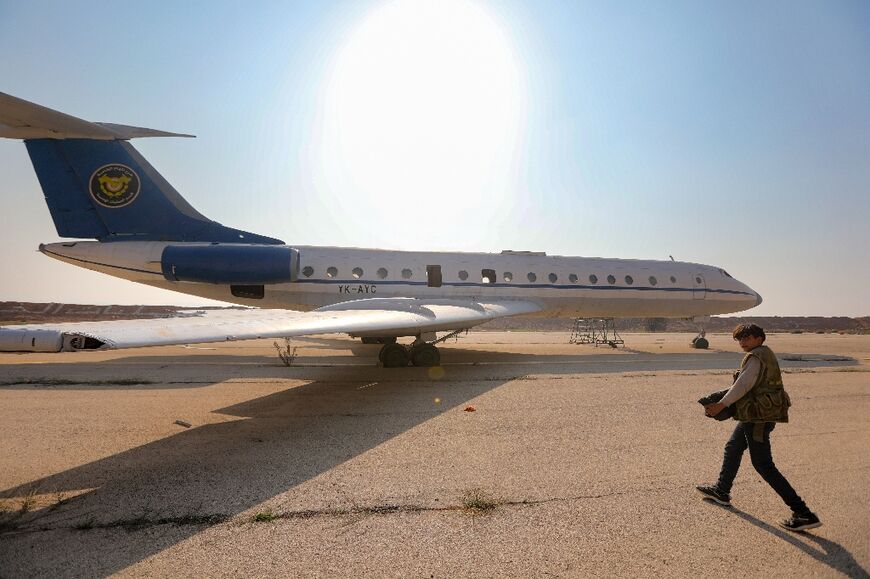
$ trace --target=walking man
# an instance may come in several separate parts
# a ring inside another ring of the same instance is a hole
[[[746,354],[732,386],[719,402],[705,405],[705,413],[709,416],[714,416],[728,406],[734,404],[734,417],[738,423],[724,450],[724,458],[718,481],[713,485],[702,485],[695,487],[703,496],[723,505],[730,506],[730,491],[739,468],[744,451],[748,448],[753,467],[792,510],[793,515],[779,524],[790,531],[801,531],[818,527],[822,524],[776,467],[771,454],[770,435],[777,422],[788,423],[788,409],[791,404],[788,396],[783,387],[782,377],[776,356],[771,349],[763,345],[766,336],[762,328],[754,324],[740,324],[733,330],[733,337]]]

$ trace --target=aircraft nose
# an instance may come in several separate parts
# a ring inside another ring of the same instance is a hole
[[[756,303],[755,305],[757,306],[761,304],[763,300],[761,295],[756,292],[755,294],[756,296]]]

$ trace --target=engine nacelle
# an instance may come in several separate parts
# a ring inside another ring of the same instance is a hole
[[[102,349],[106,343],[94,337],[53,329],[25,328],[16,328],[0,328],[0,352],[53,352]]]
[[[211,245],[169,245],[162,251],[161,264],[164,277],[170,281],[178,281],[223,284],[275,284],[295,281],[298,264],[298,251],[286,246],[264,245],[215,244]]]
[[[64,337],[63,332],[56,330],[5,328],[0,333],[0,351],[5,352],[61,352],[64,344]]]

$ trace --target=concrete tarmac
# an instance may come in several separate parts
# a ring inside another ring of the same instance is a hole
[[[727,386],[742,354],[728,335],[711,335],[711,351],[690,350],[688,334],[627,334],[627,349],[567,344],[568,333],[478,332],[442,345],[442,368],[383,369],[376,366],[377,349],[340,335],[293,340],[297,356],[289,368],[280,363],[271,341],[103,352],[0,355],[0,576],[365,576],[425,577],[472,576],[786,576],[867,577],[870,569],[870,336],[771,334],[767,342],[780,357],[792,402],[791,423],[777,426],[771,437],[776,464],[824,523],[820,529],[795,535],[776,526],[789,510],[752,468],[747,455],[733,490],[733,509],[706,503],[694,491],[695,484],[716,481],[724,444],[735,424],[705,418],[696,398]]]

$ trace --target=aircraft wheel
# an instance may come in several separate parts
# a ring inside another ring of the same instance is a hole
[[[379,357],[384,366],[389,368],[396,367],[404,367],[408,365],[409,358],[407,349],[403,345],[394,343],[384,345],[382,349]]]
[[[696,349],[708,349],[709,345],[708,340],[702,337],[699,337],[694,339],[692,343],[692,347]]]
[[[411,353],[411,361],[414,366],[423,367],[432,367],[440,365],[440,353],[437,347],[431,344],[422,344],[412,348]]]

